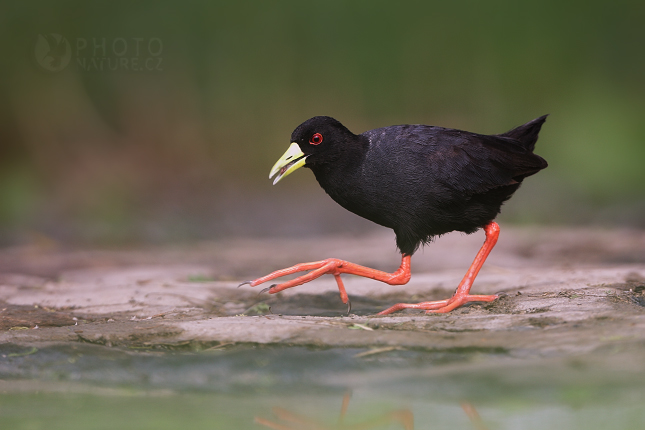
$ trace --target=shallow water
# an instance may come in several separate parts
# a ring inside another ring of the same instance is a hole
[[[642,371],[640,348],[632,351],[609,351],[605,354],[574,358],[511,359],[501,351],[466,350],[442,351],[415,350],[317,349],[284,346],[226,345],[209,349],[194,344],[183,351],[164,351],[113,348],[85,344],[59,345],[37,348],[9,344],[0,346],[0,428],[5,429],[218,429],[462,429],[645,429],[645,376]]]

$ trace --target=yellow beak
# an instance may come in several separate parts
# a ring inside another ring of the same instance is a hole
[[[269,178],[271,178],[277,174],[277,175],[273,182],[273,186],[280,181],[280,180],[299,168],[305,165],[306,156],[301,150],[298,144],[293,141],[288,149],[275,164],[271,170]]]

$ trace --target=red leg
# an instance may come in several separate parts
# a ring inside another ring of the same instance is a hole
[[[457,288],[454,295],[450,299],[437,301],[424,302],[415,304],[399,303],[379,313],[378,315],[384,315],[404,309],[408,308],[417,309],[424,309],[429,313],[433,312],[440,313],[447,313],[468,302],[474,301],[485,302],[491,302],[499,297],[496,295],[470,295],[469,292],[475,279],[481,268],[484,262],[495,245],[498,238],[500,229],[497,223],[491,222],[484,227],[486,239],[483,245],[469,269]]]
[[[331,274],[335,277],[343,303],[348,303],[348,297],[341,279],[340,274],[346,273],[360,276],[384,282],[393,285],[401,285],[407,283],[411,277],[410,266],[411,257],[408,255],[403,255],[401,265],[397,271],[389,273],[369,268],[356,264],[342,260],[332,258],[317,262],[297,264],[291,267],[279,270],[258,279],[242,283],[241,285],[248,284],[254,287],[262,283],[287,275],[303,271],[311,270],[311,272],[284,283],[272,285],[267,291],[272,294],[300,285],[315,279],[325,274]]]

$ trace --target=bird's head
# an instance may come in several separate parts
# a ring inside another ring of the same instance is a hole
[[[357,137],[338,121],[333,118],[325,116],[317,116],[306,121],[297,127],[292,134],[290,147],[275,164],[270,173],[270,178],[277,174],[274,180],[274,185],[289,174],[301,167],[308,167],[333,162],[342,156],[344,150],[352,139]]]

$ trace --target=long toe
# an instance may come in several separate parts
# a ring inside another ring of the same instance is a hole
[[[447,313],[469,302],[489,302],[493,301],[499,297],[496,293],[495,295],[465,295],[461,296],[457,295],[445,300],[421,302],[416,304],[406,303],[398,303],[387,309],[378,313],[377,315],[386,315],[405,309],[417,309],[424,310],[428,313]]]
[[[467,295],[463,296],[454,296],[450,299],[446,305],[436,308],[427,309],[426,313],[447,313],[470,302],[489,302],[493,301],[499,297],[498,295]]]
[[[414,304],[408,303],[398,303],[387,309],[378,313],[377,315],[385,315],[405,309],[418,309],[422,310],[437,309],[445,306],[448,302],[447,298],[446,300],[423,302]]]

